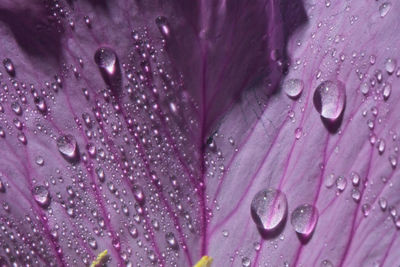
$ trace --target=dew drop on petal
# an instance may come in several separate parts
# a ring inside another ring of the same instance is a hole
[[[68,134],[69,135],[64,135],[59,137],[57,140],[57,146],[60,153],[63,157],[66,160],[71,163],[77,163],[79,160],[79,149],[76,141],[74,137],[73,136]]]
[[[245,267],[249,267],[251,264],[251,260],[247,257],[243,257],[242,260],[242,266]]]
[[[342,192],[346,188],[347,182],[346,178],[342,176],[339,176],[336,180],[336,186],[338,190],[338,191]]]
[[[381,197],[379,200],[379,205],[382,211],[385,211],[387,207],[387,200],[385,198]]]
[[[286,218],[288,206],[286,197],[284,193],[279,190],[270,188],[259,191],[254,197],[251,203],[251,214],[254,221],[259,228],[267,231],[271,231],[278,227],[284,220]]]
[[[390,2],[386,2],[382,4],[379,7],[379,13],[382,18],[386,16],[390,10],[392,5]]]
[[[356,172],[352,172],[351,174],[351,178],[353,186],[358,186],[360,183],[360,179],[361,181],[360,175]]]
[[[387,100],[390,96],[392,89],[392,88],[391,84],[387,83],[389,84],[385,84],[383,88],[383,92],[382,92],[384,100]]]
[[[328,260],[323,260],[320,265],[320,267],[334,267],[334,265]]]
[[[33,193],[35,201],[42,207],[45,208],[50,204],[50,195],[46,187],[42,186],[37,186],[33,189]]]
[[[357,202],[360,200],[361,196],[361,194],[358,188],[353,188],[352,191],[351,195],[354,201]]]
[[[5,58],[3,61],[3,65],[6,71],[10,76],[14,77],[15,75],[15,68],[13,63],[10,58]]]
[[[114,88],[120,82],[121,76],[119,64],[117,55],[113,49],[106,47],[101,47],[95,51],[94,60],[97,65],[106,84]]]
[[[168,246],[175,250],[178,249],[178,243],[175,237],[175,236],[172,232],[168,232],[165,236],[167,244],[168,244]]]
[[[343,83],[339,81],[332,81],[328,80],[321,83],[316,89],[314,93],[313,99],[314,105],[316,109],[320,114],[324,118],[330,120],[335,120],[339,118],[343,111],[345,105],[346,97],[345,88]]]
[[[293,227],[293,228],[296,232],[305,236],[306,237],[310,236],[314,230],[318,220],[318,212],[316,208],[312,205],[308,204],[304,204],[299,206],[292,212],[291,217],[291,223]]]
[[[291,98],[295,98],[299,97],[303,90],[304,86],[304,84],[302,80],[298,79],[288,79],[282,84],[282,88],[287,95]]]
[[[362,205],[361,209],[364,216],[364,217],[368,217],[368,216],[370,212],[371,208],[370,204],[366,203],[367,204]]]
[[[170,29],[169,27],[167,18],[163,16],[158,16],[155,21],[157,26],[159,29],[161,33],[164,37],[168,37],[170,34]]]
[[[397,66],[397,61],[395,59],[389,58],[387,60],[386,58],[385,64],[385,68],[388,74],[390,74],[390,75],[394,73]]]

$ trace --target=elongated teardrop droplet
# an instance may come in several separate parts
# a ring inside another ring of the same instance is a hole
[[[72,135],[63,135],[57,139],[57,146],[60,153],[62,155],[64,159],[71,163],[77,163],[79,160],[79,149],[77,143],[75,139]]]
[[[170,29],[169,27],[167,18],[163,16],[158,16],[155,21],[161,33],[164,37],[168,37],[170,34]]]
[[[339,118],[342,113],[344,109],[346,99],[346,95],[345,88],[343,83],[339,81],[332,81],[328,80],[321,83],[316,89],[314,93],[313,99],[314,105],[316,109],[320,114],[323,118],[334,121]]]
[[[251,214],[254,221],[259,228],[266,231],[271,231],[278,227],[284,220],[286,218],[288,206],[286,197],[284,193],[276,189],[270,188],[259,191],[254,197],[251,203]]]
[[[308,204],[304,204],[299,206],[292,212],[291,217],[291,223],[293,227],[294,230],[298,233],[306,237],[310,236],[314,230],[318,220],[318,212],[316,208],[312,205]]]
[[[102,47],[97,49],[94,56],[95,63],[98,65],[100,72],[104,80],[107,85],[114,89],[120,85],[121,79],[121,72],[117,55],[113,49],[106,47]]]

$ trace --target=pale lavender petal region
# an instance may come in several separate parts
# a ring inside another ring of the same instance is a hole
[[[288,48],[291,64],[286,79],[300,79],[305,83],[302,95],[296,100],[289,99],[283,90],[266,100],[264,106],[257,108],[263,88],[247,94],[247,101],[236,107],[224,119],[216,135],[215,146],[223,152],[220,156],[210,151],[208,161],[224,171],[209,173],[207,190],[213,212],[208,232],[210,255],[215,257],[217,266],[229,262],[229,266],[326,266],[336,266],[399,266],[399,255],[395,248],[399,246],[399,222],[398,211],[400,203],[398,173],[398,134],[400,130],[398,106],[400,91],[394,89],[400,85],[397,63],[400,52],[397,45],[400,37],[396,29],[400,23],[399,17],[400,5],[394,2],[390,3],[389,11],[382,12],[382,2],[366,2],[304,1],[309,20],[308,24],[290,38]],[[262,235],[250,215],[250,206],[253,198],[260,190],[269,188],[279,189],[287,196],[289,215],[301,204],[314,204],[319,214],[318,221],[311,236],[306,240],[299,237],[288,222],[280,231],[269,235]],[[321,118],[313,100],[315,89],[325,81],[340,81],[345,86],[346,102],[342,117],[332,123]],[[385,88],[389,83],[392,89],[389,94]]]

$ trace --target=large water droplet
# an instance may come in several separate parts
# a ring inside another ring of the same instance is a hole
[[[46,187],[42,186],[36,186],[33,191],[34,198],[35,200],[41,207],[46,208],[50,203],[50,199],[51,201],[50,195]]]
[[[316,89],[314,93],[313,99],[314,105],[316,109],[320,114],[324,118],[330,120],[335,120],[339,118],[343,111],[345,104],[346,99],[346,95],[345,88],[343,83],[339,81],[334,82],[329,80],[321,83]]]
[[[284,193],[279,190],[270,188],[259,191],[254,197],[251,203],[251,214],[254,221],[259,228],[268,231],[274,230],[276,228],[283,222],[286,217],[287,213],[288,206],[286,197]]]
[[[79,160],[79,149],[77,143],[75,139],[72,135],[63,135],[57,139],[57,146],[60,153],[64,158],[66,160],[71,163],[77,163]]]
[[[301,93],[304,87],[304,84],[302,80],[298,79],[291,79],[287,80],[282,84],[282,88],[289,97],[293,98],[297,98]]]
[[[95,62],[98,66],[102,76],[107,85],[115,89],[120,86],[121,78],[121,73],[119,65],[118,57],[114,50],[110,48],[104,47],[100,47],[102,48],[97,49],[95,53],[94,58]]]
[[[10,60],[12,59],[6,58],[3,60],[3,64],[6,71],[10,76],[14,77],[15,75],[15,68],[12,61]]]
[[[314,230],[318,220],[318,212],[316,208],[312,205],[308,204],[304,204],[299,206],[292,212],[291,217],[291,223],[295,231],[305,237],[309,237],[312,233]]]

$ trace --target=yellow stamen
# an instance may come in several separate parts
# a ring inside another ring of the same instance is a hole
[[[91,263],[90,267],[95,267],[100,264],[101,264],[101,263],[107,255],[107,251],[108,253],[107,249],[103,251],[97,256],[97,258]]]
[[[211,257],[207,256],[203,256],[193,267],[210,267],[213,260]]]

